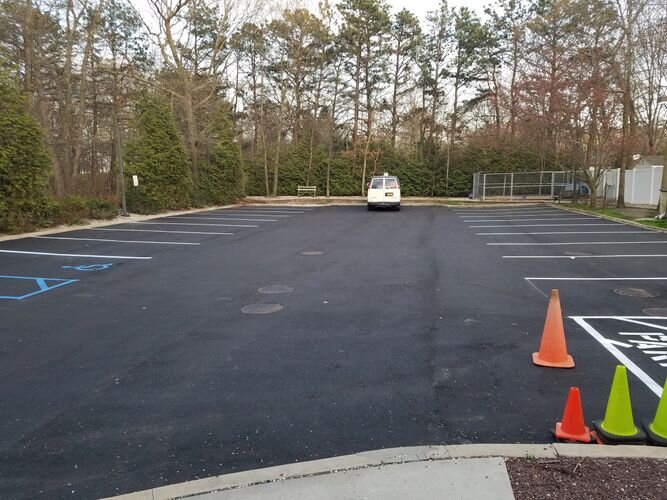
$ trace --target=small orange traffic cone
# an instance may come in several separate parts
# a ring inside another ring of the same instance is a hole
[[[533,353],[533,362],[535,365],[559,368],[573,368],[575,365],[573,358],[568,354],[566,344],[558,289],[553,289],[550,295],[548,308],[541,342],[539,352]]]
[[[580,392],[577,387],[571,387],[564,412],[562,422],[558,422],[553,432],[557,440],[574,441],[588,443],[592,441],[589,428],[584,423],[584,418]]]

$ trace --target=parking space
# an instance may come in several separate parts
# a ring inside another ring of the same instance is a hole
[[[148,261],[164,252],[172,251],[178,248],[199,247],[222,237],[233,238],[251,230],[260,230],[272,223],[285,223],[292,218],[308,214],[313,209],[309,208],[269,207],[242,207],[189,213],[185,215],[160,217],[140,222],[131,222],[100,227],[66,231],[59,233],[0,242],[0,300],[23,300],[80,281],[78,275],[88,276],[97,271],[107,271],[122,262]]]
[[[0,341],[0,469],[0,498],[98,497],[219,474],[388,447],[479,442],[548,442],[571,384],[581,387],[587,419],[600,418],[604,409],[614,365],[620,361],[630,367],[633,405],[637,418],[649,417],[657,404],[656,387],[665,377],[663,353],[667,282],[665,234],[541,206],[484,210],[404,206],[401,211],[367,211],[365,206],[334,206],[309,209],[261,206],[216,210],[67,232],[0,243],[0,271],[2,334]],[[560,288],[570,351],[578,366],[572,370],[537,368],[530,359],[540,342],[549,289]]]
[[[505,210],[455,211],[485,245],[494,249],[498,257],[511,263],[512,269],[545,298],[551,288],[559,288],[571,321],[568,326],[577,334],[584,332],[597,342],[599,347],[628,368],[647,389],[659,397],[667,372],[667,278],[667,234],[638,227],[547,207]],[[504,226],[490,227],[486,224],[500,223]],[[558,219],[558,227],[551,223]]]

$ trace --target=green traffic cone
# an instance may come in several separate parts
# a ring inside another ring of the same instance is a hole
[[[632,411],[626,367],[622,365],[617,365],[606,409],[604,420],[600,421],[594,421],[593,424],[601,441],[608,444],[623,443],[638,443],[644,441],[645,437],[644,432],[637,428],[634,422]]]
[[[667,379],[666,379],[662,394],[653,422],[644,422],[644,428],[651,443],[663,446],[667,446]]]

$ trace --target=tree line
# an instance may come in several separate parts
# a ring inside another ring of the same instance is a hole
[[[635,153],[655,154],[665,144],[661,102],[667,70],[667,6],[646,0],[497,0],[481,15],[465,7],[452,8],[443,0],[422,20],[406,9],[394,13],[385,0],[322,0],[317,9],[280,8],[265,0],[148,0],[140,10],[128,0],[4,0],[0,5],[0,89],[19,118],[12,120],[15,141],[22,143],[28,122],[39,169],[23,165],[7,136],[0,145],[1,214],[24,210],[26,221],[37,220],[59,200],[85,206],[101,199],[117,207],[119,161],[124,160],[128,176],[140,175],[139,188],[127,187],[130,209],[148,211],[225,202],[241,196],[295,194],[297,184],[315,185],[323,195],[363,195],[368,177],[384,170],[400,176],[405,195],[458,196],[469,193],[474,171],[517,171],[574,170],[593,187],[606,167],[628,168]],[[9,185],[37,170],[41,176],[17,190]]]

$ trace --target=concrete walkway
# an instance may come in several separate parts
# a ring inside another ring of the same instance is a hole
[[[583,444],[558,444],[481,444],[442,446],[421,446],[371,451],[344,456],[230,474],[176,484],[115,497],[118,500],[162,500],[194,497],[198,500],[345,500],[368,499],[389,500],[410,498],[429,499],[489,499],[502,500],[514,498],[504,458],[515,457],[549,458],[570,457],[620,458],[650,458],[667,459],[667,448],[628,445],[614,446]]]
[[[480,500],[502,500],[514,498],[503,458],[494,457],[398,464],[362,469],[263,484],[250,487],[209,493],[193,497],[202,500],[334,500],[381,499],[386,500],[416,498],[425,500],[442,498]]]

